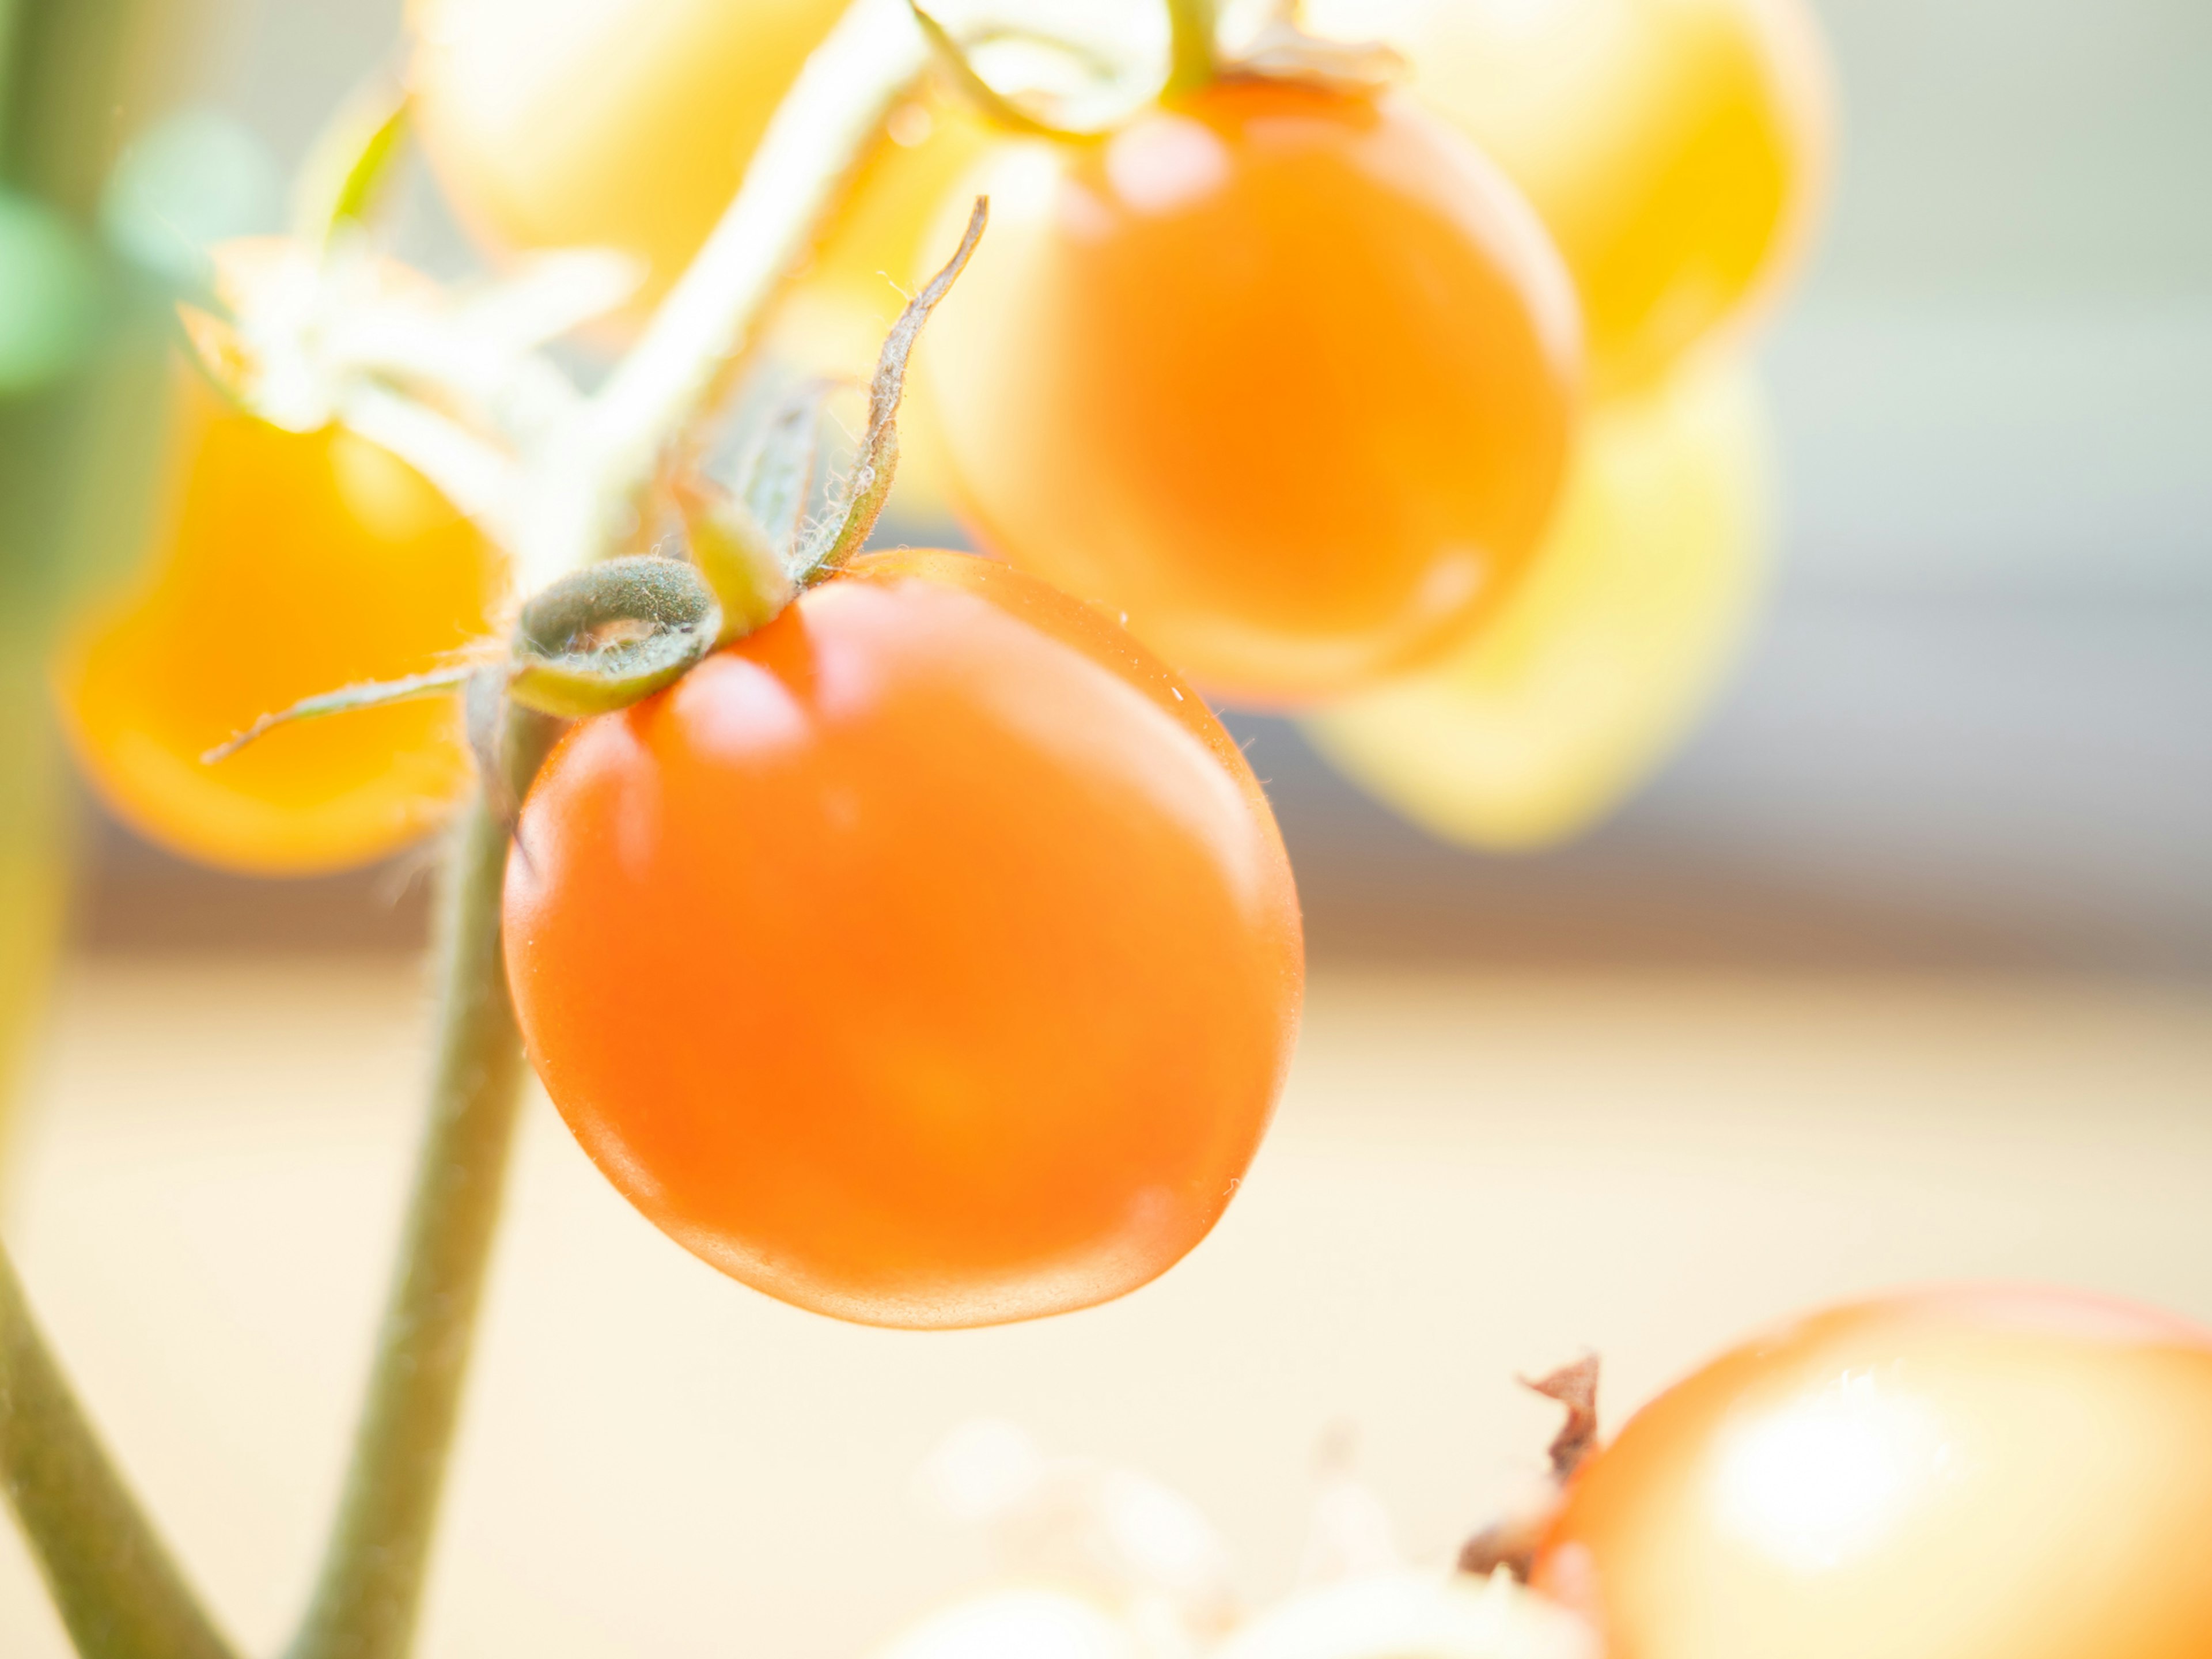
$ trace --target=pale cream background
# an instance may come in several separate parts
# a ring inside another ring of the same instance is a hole
[[[2212,997],[2146,987],[2003,981],[1326,977],[1316,984],[1300,1064],[1276,1134],[1217,1237],[1163,1283],[1116,1306],[1036,1326],[942,1336],[868,1332],[788,1310],[719,1279],[639,1221],[589,1168],[541,1099],[531,1106],[426,1634],[428,1659],[482,1655],[849,1659],[980,1571],[975,1547],[916,1507],[911,1471],[943,1431],[978,1412],[1015,1417],[1051,1443],[1146,1466],[1188,1490],[1228,1532],[1252,1596],[1276,1594],[1294,1570],[1317,1434],[1349,1416],[1410,1549],[1440,1558],[1550,1433],[1551,1417],[1508,1379],[1594,1344],[1609,1358],[1612,1415],[1734,1334],[1808,1302],[1897,1282],[1973,1274],[2057,1279],[2147,1297],[2212,1320]],[[278,1640],[315,1551],[361,1370],[414,1128],[418,1000],[413,969],[392,963],[103,959],[77,970],[22,1151],[8,1228],[33,1295],[95,1411],[225,1618],[254,1650]],[[16,1539],[0,1528],[0,1655],[58,1659],[65,1650]]]

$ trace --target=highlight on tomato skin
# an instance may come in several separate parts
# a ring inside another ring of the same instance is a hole
[[[456,713],[446,700],[404,704],[279,729],[217,765],[203,763],[205,750],[297,699],[362,680],[395,678],[436,667],[487,632],[505,591],[504,556],[432,484],[391,452],[335,426],[302,434],[282,429],[225,402],[192,371],[179,366],[169,489],[142,578],[78,617],[58,653],[54,684],[64,726],[82,773],[110,809],[143,836],[185,857],[252,875],[319,874],[371,863],[410,844],[442,820],[471,775]]]
[[[1540,227],[1511,186],[1468,142],[1406,102],[1263,82],[1228,82],[1140,118],[1103,143],[1079,146],[1006,144],[963,188],[992,196],[993,229],[917,355],[923,397],[937,420],[963,516],[986,546],[1118,614],[1161,656],[1223,698],[1258,706],[1291,706],[1349,691],[1443,653],[1499,602],[1536,546],[1559,486],[1578,406],[1579,336],[1571,288]]]
[[[2076,1292],[1990,1286],[1906,1293],[1826,1310],[1745,1344],[1672,1388],[1629,1420],[1614,1443],[1583,1466],[1535,1561],[1534,1584],[1600,1614],[1611,1659],[2185,1659],[2212,1650],[2212,1330],[2172,1316]]]
[[[1386,37],[1407,53],[1413,71],[1410,92],[1478,142],[1524,191],[1555,238],[1574,276],[1586,315],[1593,386],[1608,395],[1649,386],[1697,348],[1741,332],[1796,269],[1824,206],[1835,146],[1835,95],[1820,26],[1804,0],[1311,0],[1307,14],[1316,27],[1350,38]]]
[[[872,555],[635,708],[580,723],[556,747],[526,798],[505,896],[506,959],[527,1048],[549,1093],[589,1155],[652,1222],[721,1271],[793,1304],[866,1323],[949,1328],[1034,1317],[1105,1301],[1148,1282],[1194,1247],[1224,1212],[1268,1121],[1294,1040],[1304,974],[1296,891],[1274,820],[1243,757],[1200,700],[1104,615],[1007,566],[961,554]]]

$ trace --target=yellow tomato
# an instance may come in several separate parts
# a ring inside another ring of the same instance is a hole
[[[407,843],[437,819],[467,775],[452,699],[401,704],[278,729],[221,763],[203,764],[202,753],[268,712],[350,683],[424,672],[489,629],[504,574],[493,546],[418,473],[388,451],[337,428],[290,433],[223,403],[194,375],[180,386],[170,500],[141,585],[81,619],[57,665],[65,726],[86,775],[112,810],[148,837],[191,858],[254,874],[309,874],[370,862]]]
[[[844,9],[841,0],[411,0],[408,15],[416,44],[410,75],[416,121],[434,169],[469,226],[495,243],[514,249],[602,245],[635,254],[649,266],[648,298],[672,283],[732,197],[772,112],[805,61]]]
[[[1345,37],[1384,35],[1412,58],[1417,94],[1477,139],[1522,186],[1557,240],[1583,295],[1594,382],[1601,393],[1650,381],[1697,342],[1741,319],[1804,240],[1823,191],[1832,140],[1832,101],[1820,31],[1805,0],[1310,0],[1314,25]]]
[[[947,91],[921,93],[893,112],[884,136],[858,173],[828,233],[780,300],[762,332],[767,351],[799,374],[864,385],[872,374],[886,336],[911,295],[951,251],[930,240],[948,195],[1000,136],[963,98]],[[901,410],[899,466],[888,512],[898,522],[941,524],[951,520],[942,438],[925,400],[915,398]]]
[[[1593,410],[1548,544],[1492,623],[1445,664],[1311,717],[1305,728],[1326,757],[1379,798],[1442,838],[1497,850],[1539,847],[1584,830],[1622,800],[1662,758],[1705,702],[1743,631],[1760,578],[1766,514],[1768,446],[1754,384],[1742,369],[1716,367],[1688,372],[1651,396]]]

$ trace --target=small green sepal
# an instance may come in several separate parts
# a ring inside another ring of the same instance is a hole
[[[951,258],[907,306],[885,340],[871,386],[868,424],[839,501],[803,540],[795,564],[793,579],[803,587],[834,574],[865,544],[888,499],[896,470],[898,446],[896,422],[909,356],[926,321],[965,268],[988,225],[988,199],[977,198],[964,234]]]

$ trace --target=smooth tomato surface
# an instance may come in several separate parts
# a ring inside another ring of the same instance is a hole
[[[204,764],[202,753],[267,714],[317,692],[430,670],[489,629],[504,587],[504,562],[495,548],[421,475],[388,451],[336,427],[303,434],[281,429],[225,404],[194,374],[180,370],[169,502],[141,581],[82,617],[58,657],[58,690],[65,725],[83,772],[112,809],[144,836],[187,857],[253,874],[311,874],[368,863],[397,850],[439,821],[469,773],[451,700],[409,703],[277,729],[221,763]]]
[[[1729,1353],[1648,1405],[1581,1474],[1536,1565],[1535,1583],[1572,1599],[1596,1596],[1613,1659],[2184,1659],[2212,1650],[2212,1331],[2171,1316],[2074,1293],[1990,1288],[1906,1295],[1817,1314]]]
[[[1278,84],[1229,82],[1091,145],[1010,144],[971,182],[993,198],[993,224],[969,270],[939,310],[921,355],[960,499],[984,541],[1018,563],[1121,613],[1141,639],[1208,688],[1242,702],[1285,704],[1344,692],[1443,651],[1504,594],[1544,528],[1567,456],[1578,362],[1572,293],[1542,231],[1513,190],[1468,143],[1410,106]]]
[[[1155,1278],[1196,1243],[1220,1216],[1265,1128],[1288,1060],[1303,989],[1297,897],[1273,818],[1242,755],[1201,702],[1104,616],[1015,569],[959,554],[872,556],[651,700],[573,729],[530,791],[507,882],[506,950],[517,1008],[538,1075],[589,1155],[650,1219],[716,1267],[787,1302],[867,1323],[951,1328],[1036,1316],[1109,1299]]]
[[[1696,343],[1736,324],[1775,283],[1806,240],[1825,192],[1833,143],[1833,99],[1819,24],[1802,0],[1311,0],[1316,25],[1344,36],[1388,35],[1414,64],[1416,95],[1475,138],[1527,193],[1565,255],[1583,302],[1594,384],[1605,392],[1641,386],[1657,377]]]
[[[649,298],[672,283],[733,196],[769,119],[800,67],[842,11],[841,0],[412,0],[407,13],[415,45],[410,75],[416,120],[434,172],[470,226],[497,246],[519,249],[580,246],[614,246],[647,262]]]
[[[1767,434],[1755,383],[1737,366],[1686,368],[1652,394],[1593,409],[1542,554],[1490,624],[1437,665],[1309,716],[1307,731],[1328,759],[1380,799],[1442,838],[1492,849],[1527,849],[1558,842],[1592,826],[1630,794],[1668,754],[1708,700],[1736,653],[1764,577],[1769,471]]]

